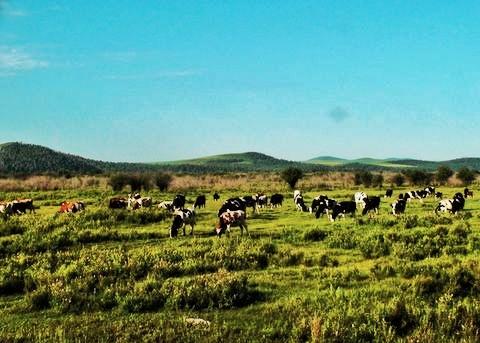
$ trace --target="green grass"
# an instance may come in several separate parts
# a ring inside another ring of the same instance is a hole
[[[195,237],[167,238],[171,217],[155,209],[132,213],[106,211],[106,199],[113,194],[92,189],[80,192],[36,192],[21,194],[0,194],[3,199],[29,195],[39,207],[37,213],[0,222],[0,307],[2,314],[0,325],[0,341],[176,341],[199,342],[224,341],[238,342],[319,341],[345,342],[390,341],[478,341],[480,322],[480,268],[478,261],[480,246],[480,205],[477,200],[467,200],[465,211],[458,216],[434,216],[433,210],[437,202],[433,199],[409,202],[406,216],[395,218],[389,213],[391,199],[382,199],[381,214],[371,218],[359,215],[330,223],[325,216],[317,220],[312,214],[296,212],[289,193],[282,209],[262,209],[259,214],[248,213],[249,237],[240,237],[238,228],[233,228],[230,237],[215,238],[211,235],[220,203],[214,203],[208,194],[207,207],[199,210]],[[56,204],[67,198],[85,199],[88,211],[79,215],[58,215]],[[339,189],[304,193],[307,202],[322,192],[337,200],[350,199],[356,189]],[[201,318],[211,322],[209,327],[192,327],[185,318]],[[158,200],[171,198],[172,194],[153,192],[149,195]],[[445,195],[452,195],[460,189],[440,188]],[[234,191],[224,191],[222,197],[241,195]],[[191,204],[198,193],[191,192],[186,194]],[[366,191],[372,195],[384,193],[376,188]]]

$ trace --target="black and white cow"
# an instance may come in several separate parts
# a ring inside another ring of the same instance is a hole
[[[186,201],[186,199],[184,195],[182,194],[177,194],[174,198],[172,202],[173,206],[176,210],[179,210],[184,209]]]
[[[268,196],[262,193],[257,193],[254,198],[255,198],[256,202],[256,207],[257,209],[266,207],[268,203]]]
[[[388,198],[386,197],[391,198],[393,194],[393,189],[387,189],[385,194],[384,197],[386,198]]]
[[[311,208],[310,206],[309,210],[311,214],[312,213],[316,212],[320,203],[329,198],[325,195],[320,195],[316,197],[312,200]]]
[[[367,197],[366,193],[362,192],[356,192],[354,195],[354,200],[356,204],[360,204],[360,205],[362,208],[362,210],[365,206],[365,200]]]
[[[226,200],[222,205],[218,212],[218,217],[220,217],[222,213],[224,213],[228,211],[235,211],[240,210],[245,212],[246,210],[246,204],[242,199],[237,197],[238,198],[231,198]]]
[[[296,207],[298,211],[307,212],[308,210],[308,209],[304,202],[303,197],[300,191],[299,190],[295,190],[294,193],[294,202]]]
[[[342,201],[342,202],[335,203],[337,204],[333,207],[332,213],[330,216],[330,221],[333,222],[335,221],[337,217],[341,215],[345,218],[345,215],[349,213],[355,215],[356,209],[356,202],[354,201]]]
[[[436,191],[435,188],[436,187],[431,186],[427,186],[424,190],[426,193],[427,191],[427,196],[434,196]]]
[[[380,197],[378,196],[372,196],[364,199],[365,205],[364,209],[363,207],[362,215],[364,215],[371,211],[373,211],[377,214],[378,214],[380,205]]]
[[[392,210],[392,214],[395,216],[397,216],[404,213],[406,208],[406,203],[407,203],[405,199],[398,199],[393,203],[391,204]]]
[[[438,199],[442,199],[443,195],[443,193],[441,192],[436,192],[435,194],[435,198]]]
[[[315,216],[317,219],[324,213],[328,215],[330,210],[331,212],[335,206],[337,202],[335,200],[331,199],[325,199],[319,203],[316,210],[315,215]]]
[[[250,195],[247,195],[240,198],[245,204],[246,207],[250,207],[253,209],[253,213],[257,212],[257,202],[255,197]]]
[[[204,208],[206,204],[206,199],[205,195],[198,195],[196,199],[194,204],[194,208]]]
[[[438,212],[445,212],[443,213],[449,212],[453,214],[457,214],[459,211],[463,210],[465,203],[465,199],[462,193],[456,193],[453,198],[454,199],[447,199],[441,200],[435,210],[435,213],[438,214]]]
[[[173,212],[175,210],[173,205],[173,201],[161,201],[158,205],[157,207],[160,209],[164,209],[170,212]]]
[[[281,194],[275,193],[277,194],[273,194],[270,198],[270,204],[271,208],[276,207],[282,206],[284,198],[285,197]]]
[[[465,188],[464,191],[464,198],[467,199],[468,197],[472,197],[473,199],[473,191],[472,191],[467,188]]]
[[[191,225],[191,230],[190,235],[193,235],[194,227],[196,223],[194,209],[183,209],[181,210],[176,210],[174,213],[174,217],[172,225],[170,229],[170,238],[177,237],[179,229],[183,229],[183,235],[186,236],[185,229],[185,225]]]

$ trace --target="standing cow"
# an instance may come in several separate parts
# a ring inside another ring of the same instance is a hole
[[[245,211],[239,210],[235,211],[228,211],[223,213],[219,216],[219,220],[215,228],[216,233],[219,238],[225,232],[230,233],[230,226],[237,226],[241,229],[241,234],[243,237],[243,229],[245,228],[246,233],[248,234],[248,227],[246,223],[246,216]]]

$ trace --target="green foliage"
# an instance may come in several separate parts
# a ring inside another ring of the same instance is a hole
[[[173,179],[172,175],[165,173],[159,173],[154,176],[154,182],[158,189],[163,192],[168,190],[169,187],[171,182]]]
[[[406,177],[412,185],[421,185],[419,186],[427,185],[431,183],[433,179],[433,174],[425,171],[423,170],[414,169],[409,169],[402,172]]]
[[[436,181],[442,185],[448,182],[449,178],[453,176],[454,175],[454,171],[449,167],[444,165],[442,165],[438,167],[437,170],[435,177]]]
[[[402,187],[405,182],[405,178],[402,174],[398,173],[392,177],[391,182],[397,186],[398,187]]]
[[[461,167],[457,172],[457,177],[462,181],[464,185],[468,185],[472,183],[475,179],[476,178],[476,174],[475,171],[472,170],[467,167]]]
[[[294,189],[297,183],[304,175],[302,170],[298,168],[292,167],[284,170],[280,173],[280,177],[289,185],[291,189]]]

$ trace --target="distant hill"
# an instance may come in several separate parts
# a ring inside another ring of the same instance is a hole
[[[356,168],[359,166],[369,166],[389,168],[408,168],[412,166],[410,165],[397,162],[401,159],[394,158],[382,159],[368,158],[368,157],[356,159],[346,159],[329,156],[321,156],[305,161],[308,163],[319,164],[327,166],[338,166],[346,167],[349,169],[353,167]]]

